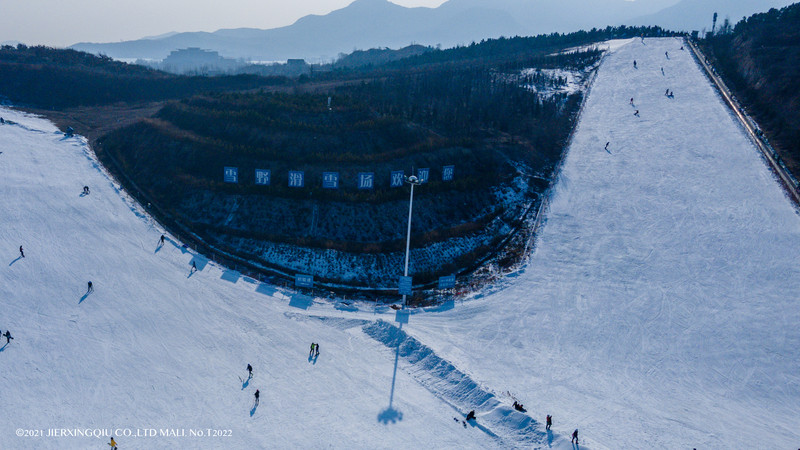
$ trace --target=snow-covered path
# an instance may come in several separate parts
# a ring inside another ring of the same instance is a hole
[[[413,315],[405,330],[482,382],[520,397],[535,417],[554,414],[555,428],[565,433],[577,427],[594,448],[798,448],[800,438],[800,218],[754,149],[678,39],[648,39],[645,46],[638,39],[608,55],[601,65],[556,188],[539,245],[526,268],[485,293],[446,312]],[[674,100],[664,96],[666,88],[674,91]]]

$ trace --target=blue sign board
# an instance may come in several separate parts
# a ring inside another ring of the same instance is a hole
[[[404,179],[404,173],[401,169],[400,171],[392,171],[391,174],[391,178],[390,187],[394,188],[395,187],[400,187],[403,185]]]
[[[452,166],[444,166],[442,172],[442,180],[445,181],[450,181],[453,179],[454,173],[454,166],[450,165]]]
[[[224,182],[229,183],[238,183],[238,167],[224,167]]]
[[[339,176],[338,172],[323,172],[322,187],[326,189],[338,189],[339,180]]]
[[[374,185],[374,172],[360,172],[358,175],[358,189],[373,189]]]
[[[418,172],[417,177],[419,181],[420,184],[425,183],[427,182],[429,178],[430,170],[429,168],[420,168],[422,169],[418,169]]]
[[[288,187],[304,187],[304,171],[289,171],[288,176]]]
[[[412,295],[412,277],[406,276],[401,276],[399,280],[399,294],[404,295]]]
[[[270,185],[271,170],[255,169],[255,184],[260,185]]]
[[[448,276],[443,276],[439,278],[438,287],[440,289],[451,289],[455,287],[455,279],[456,279],[455,275],[452,275]]]
[[[296,274],[295,279],[295,284],[297,287],[312,288],[314,283],[312,275],[302,274]]]

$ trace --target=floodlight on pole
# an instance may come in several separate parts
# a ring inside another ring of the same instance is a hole
[[[405,182],[411,185],[410,193],[409,208],[407,232],[407,236],[405,258],[404,277],[408,276],[409,261],[410,251],[409,253],[410,245],[410,239],[411,225],[413,202],[413,198],[414,186],[422,183],[416,176],[412,175],[405,178]],[[405,309],[407,295],[403,293],[403,306]]]

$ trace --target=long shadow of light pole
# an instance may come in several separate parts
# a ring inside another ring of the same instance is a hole
[[[393,399],[395,391],[396,380],[401,340],[398,335],[394,366],[393,377],[391,386],[389,406],[378,414],[378,421],[385,424],[394,423],[403,419],[403,413],[393,408]],[[398,320],[400,324],[398,328],[401,330],[404,322],[402,320]],[[405,323],[407,323],[407,315],[406,313]]]

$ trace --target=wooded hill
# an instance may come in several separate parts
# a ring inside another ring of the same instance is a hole
[[[199,239],[219,250],[285,273],[310,273],[319,280],[351,286],[395,287],[402,265],[408,203],[408,187],[389,187],[390,173],[397,170],[409,175],[422,168],[430,168],[430,180],[415,191],[411,269],[416,284],[449,274],[470,272],[489,257],[506,266],[523,256],[524,240],[508,240],[538,206],[561,158],[582,100],[582,91],[601,54],[597,50],[562,51],[604,39],[668,35],[661,29],[623,27],[561,35],[489,40],[456,49],[413,51],[399,57],[385,51],[361,53],[344,65],[320,66],[297,79],[244,77],[185,77],[170,75],[76,52],[39,48],[4,48],[0,67],[19,90],[0,87],[0,93],[18,102],[59,107],[173,98],[160,104],[148,106],[151,116],[120,121],[107,111],[103,114],[124,125],[92,141],[97,156],[143,204],[152,203],[151,213],[190,241]],[[322,188],[323,171],[339,173],[339,189]],[[288,171],[304,171],[305,187],[288,187]],[[363,172],[375,174],[373,189],[358,189],[356,178]],[[224,167],[238,167],[239,179],[235,184],[223,182]],[[255,169],[271,170],[270,185],[255,184]],[[443,180],[444,166],[455,166],[453,180]],[[577,85],[566,87],[569,72]],[[80,108],[83,119],[93,108]],[[68,125],[69,113],[59,123]]]
[[[0,46],[0,95],[15,104],[50,109],[59,109],[79,106],[102,105],[120,102],[141,102],[188,97],[202,92],[249,89],[264,86],[288,83],[286,78],[267,78],[249,75],[225,76],[221,77],[179,76],[149,69],[142,66],[120,62],[107,57],[92,55],[77,51],[19,44],[15,46]]]
[[[99,140],[98,155],[118,161],[122,170],[154,201],[216,246],[261,262],[285,267],[288,262],[269,259],[270,246],[279,243],[302,247],[301,253],[328,250],[353,254],[383,254],[399,260],[404,246],[408,197],[408,187],[390,188],[391,171],[430,168],[430,181],[416,191],[412,247],[422,248],[454,238],[462,238],[461,252],[449,259],[415,257],[412,263],[417,281],[456,271],[489,252],[539,197],[560,158],[582,96],[555,92],[542,96],[522,86],[531,83],[556,87],[566,81],[543,73],[525,78],[516,71],[502,73],[489,66],[455,67],[442,66],[422,71],[394,72],[353,84],[340,84],[320,93],[282,93],[214,94],[169,102],[152,118],[114,132]],[[395,282],[399,264],[386,263],[385,270],[351,267],[347,280],[326,274],[331,281],[384,286]],[[599,60],[599,51],[590,51],[551,57],[584,68]],[[322,174],[330,171],[339,173],[339,189],[323,189]],[[375,173],[373,189],[359,189],[356,180],[360,172]],[[305,187],[288,187],[289,170],[304,171]],[[223,168],[237,166],[240,176],[237,185],[223,182]],[[271,170],[270,186],[256,185],[255,169]],[[453,181],[442,180],[443,166],[456,166]],[[321,277],[315,261],[303,270]],[[287,259],[306,259],[298,254]]]
[[[756,14],[739,22],[733,27],[723,24],[717,32],[700,43],[713,60],[715,66],[728,85],[757,121],[796,178],[800,179],[800,83],[800,4],[794,4],[781,9],[772,9],[766,13]]]

